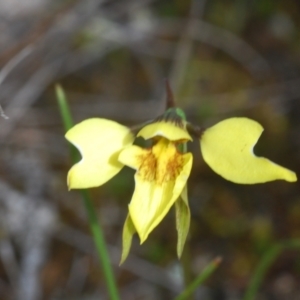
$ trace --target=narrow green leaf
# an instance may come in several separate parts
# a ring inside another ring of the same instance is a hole
[[[222,260],[220,257],[217,257],[204,269],[202,273],[200,273],[192,283],[188,286],[186,288],[180,295],[175,298],[175,300],[183,300],[188,299],[188,298],[204,281],[210,277],[220,264]]]
[[[242,300],[252,300],[256,299],[256,296],[260,286],[267,272],[271,266],[278,257],[284,250],[291,249],[300,249],[300,239],[294,239],[292,240],[288,240],[277,243],[270,247],[263,256],[255,270],[253,275],[250,281],[250,283]]]

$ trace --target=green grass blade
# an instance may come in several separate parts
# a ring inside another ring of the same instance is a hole
[[[256,296],[260,286],[266,274],[270,267],[277,258],[284,250],[293,249],[300,249],[300,240],[295,239],[289,240],[278,243],[270,247],[267,251],[263,256],[256,269],[250,281],[250,283],[242,300],[252,300],[256,299]]]
[[[192,295],[197,288],[206,280],[211,276],[218,267],[220,264],[222,260],[220,257],[217,257],[204,269],[202,273],[198,275],[194,281],[187,287],[185,289],[182,293],[175,298],[175,300],[183,300],[188,299],[188,297]]]

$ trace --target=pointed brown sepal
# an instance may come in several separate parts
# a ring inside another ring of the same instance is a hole
[[[169,80],[167,79],[165,79],[166,96],[166,110],[170,108],[176,107],[176,106],[172,90],[170,86]]]

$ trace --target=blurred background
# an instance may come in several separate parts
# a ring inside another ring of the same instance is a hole
[[[165,95],[164,79],[169,78],[178,106],[185,110],[190,121],[205,127],[232,116],[245,116],[258,120],[265,129],[255,152],[299,173],[300,169],[300,2],[295,0],[262,0],[258,1],[238,0],[73,0],[67,1],[33,0],[0,0],[0,104],[4,111],[0,121],[0,300],[108,299],[103,277],[96,255],[81,197],[77,191],[67,192],[66,176],[71,163],[54,91],[55,83],[61,84],[68,97],[73,116],[76,122],[92,117],[109,118],[129,126],[154,118],[163,112]],[[197,299],[226,300],[241,299],[252,275],[262,256],[275,243],[289,239],[300,238],[300,183],[275,182],[250,186],[233,184],[215,174],[203,161],[197,140],[189,145],[194,155],[194,163],[189,183],[189,198],[192,215],[191,229],[186,247],[190,254],[192,273],[197,276],[213,258],[221,255],[223,262],[211,278],[197,290]],[[119,175],[102,187],[91,191],[100,221],[103,226],[122,300],[173,299],[182,288],[181,269],[176,254],[177,237],[173,209],[141,247],[136,236],[128,260],[119,268],[122,228],[134,187],[133,171],[125,167]],[[300,300],[300,252],[288,250],[282,253],[267,273],[256,299],[265,300]]]

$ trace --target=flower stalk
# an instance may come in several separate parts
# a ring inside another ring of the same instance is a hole
[[[102,265],[103,271],[107,286],[109,295],[111,300],[120,300],[118,290],[113,273],[110,261],[104,236],[103,231],[98,221],[97,215],[89,194],[87,190],[83,189],[80,191],[82,196],[87,213],[88,217],[89,224],[93,237],[96,247],[98,257]],[[73,123],[71,115],[64,92],[62,88],[58,84],[56,87],[56,94],[58,103],[64,126],[66,131],[70,130],[73,125]],[[71,157],[74,164],[78,161],[78,154],[74,152],[74,147],[71,147],[70,149]]]

